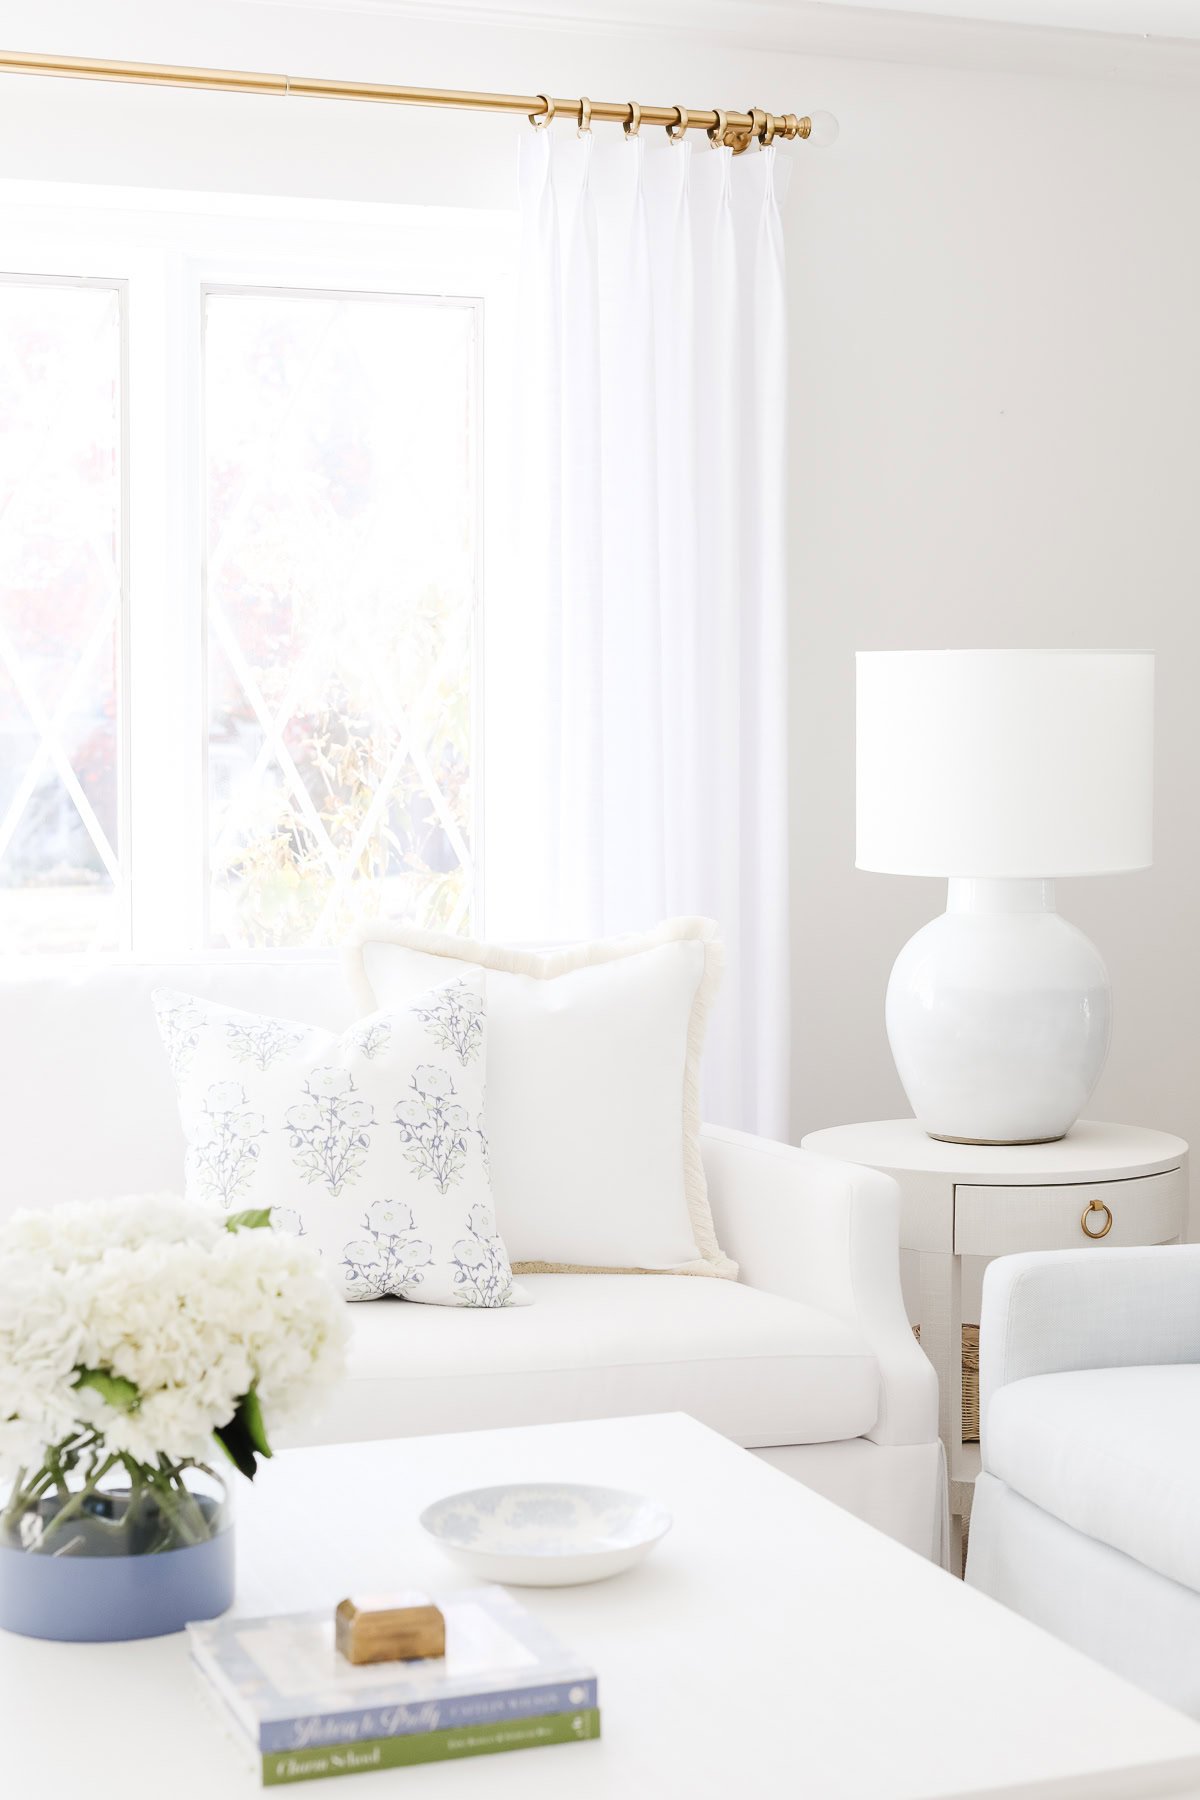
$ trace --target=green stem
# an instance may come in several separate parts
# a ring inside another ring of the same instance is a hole
[[[61,1496],[65,1499],[67,1495],[67,1486],[63,1476],[59,1459],[61,1447],[57,1446],[47,1452],[44,1468]]]
[[[27,1509],[29,1496],[41,1476],[35,1476],[28,1493],[24,1485],[27,1477],[25,1469],[21,1468],[17,1471],[14,1481],[13,1488],[0,1519],[0,1526],[6,1533],[16,1522]]]
[[[80,1515],[85,1502],[96,1490],[104,1475],[121,1460],[117,1455],[112,1455],[95,1468],[84,1487],[76,1492],[53,1517],[43,1530],[38,1548],[43,1550],[47,1540],[67,1521]]]
[[[160,1471],[163,1478],[162,1496],[164,1507],[173,1518],[178,1532],[190,1543],[206,1542],[212,1534],[210,1523],[196,1498],[191,1492],[183,1478],[184,1468],[197,1466],[191,1462],[175,1465],[160,1456]]]
[[[56,1532],[78,1517],[109,1471],[120,1464],[128,1477],[131,1491],[129,1520],[133,1525],[139,1492],[152,1501],[159,1513],[163,1540],[155,1549],[202,1543],[211,1539],[216,1526],[186,1483],[185,1472],[193,1467],[210,1476],[212,1472],[191,1458],[175,1464],[160,1454],[157,1466],[144,1464],[124,1453],[115,1453],[100,1461],[101,1435],[90,1431],[53,1447],[38,1471],[19,1470],[14,1487],[0,1517],[0,1530],[10,1534],[25,1514],[35,1510],[43,1498],[55,1488],[64,1501],[57,1512],[45,1522],[37,1547],[40,1551]],[[88,1451],[95,1452],[85,1484],[72,1494],[65,1477]]]
[[[63,1466],[68,1458],[72,1459],[70,1466],[74,1466],[82,1455],[101,1441],[98,1433],[88,1430],[75,1439],[69,1438],[48,1450],[42,1465],[35,1471],[19,1470],[7,1503],[0,1518],[0,1525],[8,1528],[27,1512],[55,1485],[64,1497],[70,1492],[63,1475]]]

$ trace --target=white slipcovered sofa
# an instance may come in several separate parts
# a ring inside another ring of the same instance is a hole
[[[998,1259],[985,1272],[980,1345],[981,1473],[975,1485],[966,1580],[1161,1698],[1200,1719],[1200,1245],[1032,1253]]]
[[[702,1148],[719,1240],[740,1266],[740,1281],[675,1276],[551,1274],[522,1277],[535,1304],[495,1313],[382,1300],[356,1305],[349,1377],[308,1441],[330,1442],[668,1410],[686,1411],[930,1557],[942,1555],[944,1498],[935,1376],[908,1327],[899,1286],[897,1191],[888,1177],[731,1131],[708,1130]],[[356,1012],[338,960],[230,959],[180,964],[110,964],[72,973],[11,973],[4,978],[0,1082],[8,1156],[3,1206],[47,1205],[78,1197],[182,1189],[183,1152],[174,1088],[152,1014],[150,991],[164,985],[233,1006],[342,1030]]]

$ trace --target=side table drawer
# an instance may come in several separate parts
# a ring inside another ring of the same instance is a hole
[[[989,1257],[1030,1250],[1077,1248],[1092,1242],[1104,1246],[1148,1245],[1169,1241],[1182,1233],[1187,1186],[1182,1168],[1148,1176],[1106,1182],[1061,1184],[1042,1186],[955,1185],[954,1253]]]

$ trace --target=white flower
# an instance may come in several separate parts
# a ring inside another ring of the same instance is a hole
[[[453,1083],[449,1074],[433,1065],[421,1065],[416,1070],[413,1078],[416,1087],[421,1094],[434,1097],[442,1097],[453,1092]]]
[[[0,1421],[5,1421],[12,1452],[25,1456],[30,1445],[59,1441],[70,1429],[74,1414],[71,1392],[75,1369],[82,1354],[84,1332],[73,1301],[74,1279],[50,1260],[28,1249],[15,1247],[4,1254],[0,1287]],[[41,1460],[40,1452],[31,1459],[35,1464]]]
[[[305,1131],[315,1128],[320,1122],[319,1109],[310,1102],[301,1102],[290,1107],[285,1114],[285,1122],[292,1130]]]
[[[80,1263],[93,1262],[109,1249],[134,1248],[153,1241],[190,1242],[211,1247],[226,1230],[220,1213],[170,1196],[151,1195],[100,1201],[67,1203],[46,1211],[18,1211],[0,1225],[0,1266],[21,1249],[35,1254],[57,1268],[66,1270]]]
[[[264,1130],[264,1121],[261,1114],[251,1111],[247,1111],[240,1114],[231,1122],[231,1129],[234,1136],[244,1139],[248,1139],[262,1134]]]
[[[412,1098],[401,1102],[396,1106],[395,1115],[398,1122],[414,1126],[424,1125],[428,1118],[428,1110],[424,1101],[418,1098]]]
[[[209,1457],[214,1431],[228,1424],[245,1393],[255,1388],[269,1434],[286,1424],[340,1372],[348,1326],[344,1307],[316,1252],[287,1232],[250,1229],[228,1232],[221,1213],[190,1201],[153,1197],[65,1205],[44,1214],[18,1213],[0,1228],[0,1465],[37,1467],[47,1451],[87,1425],[102,1433],[107,1451],[146,1461]],[[100,1370],[134,1384],[139,1399],[125,1410],[77,1382],[81,1370]]]
[[[363,1100],[351,1100],[342,1107],[340,1115],[343,1121],[351,1125],[366,1125],[374,1122],[374,1110],[372,1104]]]
[[[455,1128],[465,1127],[468,1123],[469,1116],[465,1107],[458,1103],[453,1103],[445,1108],[443,1115],[446,1123]]]
[[[353,1079],[347,1070],[335,1067],[324,1067],[312,1071],[309,1075],[306,1084],[310,1093],[318,1096],[335,1097],[353,1089]]]

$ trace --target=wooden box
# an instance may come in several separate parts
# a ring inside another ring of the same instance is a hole
[[[335,1642],[338,1650],[350,1663],[359,1664],[383,1661],[421,1659],[445,1655],[445,1627],[443,1615],[427,1594],[415,1590],[387,1596],[365,1595],[348,1597],[338,1605],[335,1615]]]

